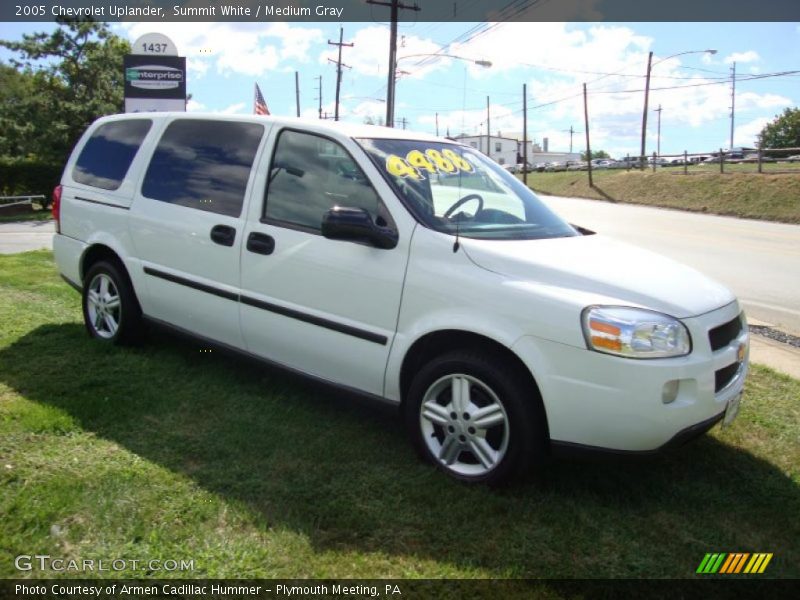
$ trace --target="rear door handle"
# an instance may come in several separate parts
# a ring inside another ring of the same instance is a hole
[[[210,236],[212,241],[218,244],[229,247],[234,245],[236,233],[236,230],[232,227],[225,225],[216,225],[211,229]]]
[[[251,252],[266,255],[270,255],[274,251],[275,245],[275,241],[273,237],[269,235],[257,232],[251,232],[248,237],[246,248]]]

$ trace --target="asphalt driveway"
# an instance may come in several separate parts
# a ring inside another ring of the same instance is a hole
[[[52,240],[55,230],[54,220],[48,221],[25,221],[6,223],[0,223],[0,254],[9,254],[39,249],[52,249]]]

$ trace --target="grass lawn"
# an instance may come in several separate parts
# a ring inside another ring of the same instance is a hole
[[[765,577],[800,577],[800,382],[760,367],[753,368],[739,418],[729,430],[718,430],[668,456],[645,461],[554,462],[539,480],[496,492],[453,483],[416,459],[393,411],[361,403],[270,369],[157,333],[140,349],[109,349],[89,340],[80,320],[78,295],[58,278],[49,251],[0,256],[0,512],[0,577],[17,577],[12,558],[22,553],[81,559],[194,559],[194,572],[156,574],[161,577],[547,577],[692,577],[705,552],[773,552]],[[152,574],[127,572],[117,575],[145,577]]]
[[[691,167],[687,176],[680,167],[644,171],[608,169],[593,171],[594,187],[589,187],[587,173],[583,171],[528,173],[528,185],[538,192],[554,195],[597,199],[617,202],[641,204],[717,214],[800,224],[800,164],[768,164],[763,174],[754,173],[753,164],[725,165],[726,173],[719,174],[719,164]],[[788,172],[774,173],[775,169]]]

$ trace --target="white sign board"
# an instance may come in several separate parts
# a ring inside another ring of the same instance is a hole
[[[154,32],[142,35],[132,44],[132,54],[145,55],[178,56],[177,48],[172,40],[163,34]]]
[[[171,39],[160,33],[148,33],[139,37],[132,45],[132,54],[124,57],[125,83],[125,113],[139,112],[186,111],[186,76],[185,58],[178,56],[177,48]]]

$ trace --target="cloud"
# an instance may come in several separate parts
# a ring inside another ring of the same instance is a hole
[[[741,125],[735,127],[734,132],[734,146],[754,147],[757,143],[758,137],[765,125],[772,120],[767,117],[759,117]],[[726,146],[731,141],[728,139],[721,145]]]
[[[246,103],[244,102],[240,102],[231,105],[219,111],[215,111],[224,114],[243,114],[243,110],[245,109]]]
[[[354,43],[353,48],[343,48],[343,62],[352,67],[352,73],[364,76],[386,78],[388,74],[389,29],[384,26],[369,26],[356,31],[349,40],[346,35],[344,41]],[[398,70],[407,71],[408,75],[417,78],[422,78],[437,69],[445,68],[451,63],[451,59],[445,58],[438,59],[434,64],[422,68],[416,64],[427,57],[416,57],[415,55],[436,53],[441,47],[433,41],[405,34],[401,39],[397,49]],[[327,64],[329,60],[337,60],[338,50],[331,46],[319,55],[318,60],[319,64]]]
[[[725,57],[723,61],[726,64],[730,64],[734,62],[739,63],[745,63],[756,62],[760,60],[760,57],[758,53],[752,50],[748,50],[750,51],[733,53]]]
[[[639,152],[647,55],[654,44],[654,39],[639,34],[630,26],[600,24],[584,28],[562,23],[528,23],[488,25],[485,32],[462,44],[449,47],[446,52],[491,60],[494,64],[488,71],[469,66],[470,81],[500,74],[528,80],[528,130],[531,138],[549,137],[551,150],[569,150],[569,125],[580,131],[584,129],[582,83],[588,83],[592,146],[605,149],[615,155],[635,154]],[[718,74],[684,69],[702,62],[711,62],[711,54],[693,53],[665,59],[656,55],[653,63],[649,101],[651,111],[662,105],[662,128],[667,132],[686,126],[698,129],[713,121],[728,118],[730,102],[730,81],[722,71]],[[492,96],[492,131],[521,131],[521,99]],[[439,110],[440,133],[449,126],[451,133],[477,134],[485,118],[485,110]],[[780,95],[745,92],[737,95],[737,110],[776,108],[791,105],[790,100]],[[650,111],[648,125],[648,150],[655,149],[657,115]],[[753,63],[761,58],[753,51],[731,54],[727,59]],[[431,110],[418,116],[417,122],[427,130],[433,130],[434,114]],[[536,51],[525,54],[509,52],[508,48],[530,48],[534,41]],[[585,145],[583,135],[573,136],[573,149]],[[439,84],[428,77],[423,84],[430,85],[432,95]],[[475,107],[477,94],[470,90],[471,98],[466,105]],[[498,102],[505,104],[507,109],[500,109]]]
[[[737,93],[737,109],[744,110],[754,108],[762,109],[771,108],[780,108],[792,106],[794,104],[792,100],[783,96],[769,93],[763,94],[759,94],[752,92]]]
[[[317,28],[300,27],[284,22],[275,22],[266,26],[260,23],[201,22],[195,23],[163,23],[156,26],[150,22],[139,23],[123,23],[115,26],[132,41],[144,33],[155,31],[165,34],[174,41],[180,54],[187,57],[187,66],[190,80],[202,78],[212,68],[223,74],[241,74],[254,77],[261,76],[273,71],[291,68],[286,63],[310,62],[312,45],[323,42],[322,31]]]
[[[187,102],[187,112],[200,112],[206,110],[206,105],[192,99]]]

